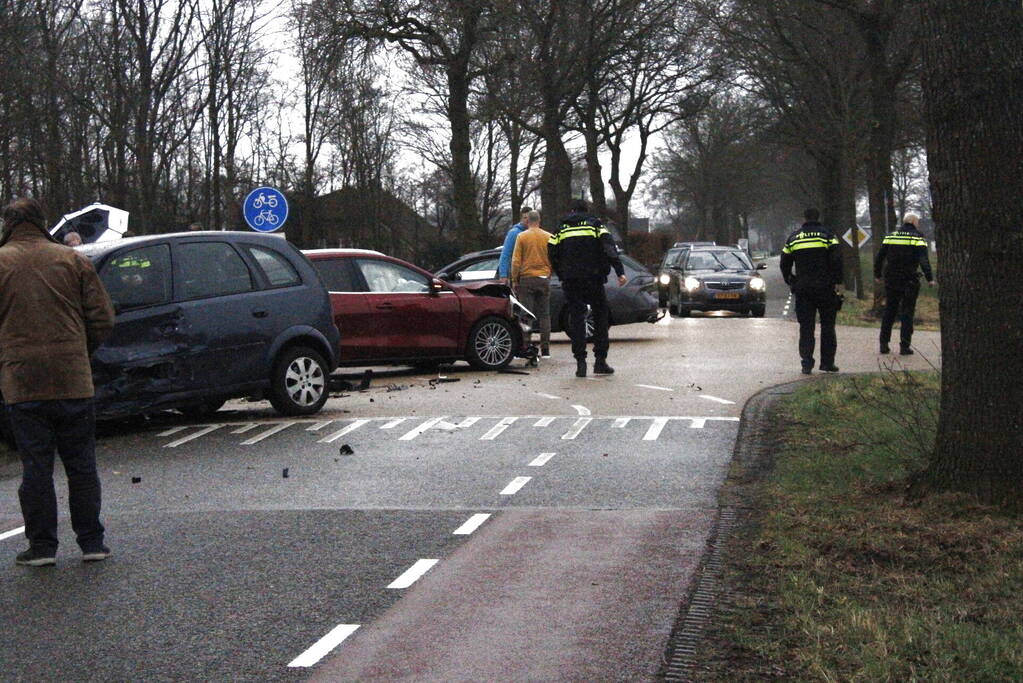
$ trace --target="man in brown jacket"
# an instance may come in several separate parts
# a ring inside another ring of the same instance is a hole
[[[23,464],[23,480],[18,492],[30,548],[17,556],[16,564],[32,566],[54,565],[57,547],[57,508],[53,481],[54,449],[59,453],[67,474],[72,525],[85,561],[103,560],[111,553],[104,543],[104,528],[100,521],[101,493],[95,458],[94,409],[90,356],[113,328],[114,314],[110,299],[89,259],[50,238],[40,205],[33,199],[18,199],[3,209],[3,234],[0,238],[0,387]]]

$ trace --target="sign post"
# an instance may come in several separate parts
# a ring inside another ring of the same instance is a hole
[[[287,201],[283,193],[272,187],[260,187],[251,191],[246,198],[243,205],[243,214],[246,222],[252,230],[266,233],[273,232],[283,227],[288,217],[289,209]]]

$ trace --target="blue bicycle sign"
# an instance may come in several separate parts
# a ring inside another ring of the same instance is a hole
[[[288,204],[284,195],[278,189],[267,187],[261,187],[255,189],[248,194],[243,205],[243,213],[247,224],[254,230],[261,232],[272,232],[282,227],[288,218]]]

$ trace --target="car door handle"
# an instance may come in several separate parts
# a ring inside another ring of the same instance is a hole
[[[257,318],[266,318],[268,315],[268,311],[263,309],[255,309],[252,311],[252,315]]]
[[[392,303],[383,302],[385,303],[376,304],[376,308],[382,310],[393,310],[396,306]]]

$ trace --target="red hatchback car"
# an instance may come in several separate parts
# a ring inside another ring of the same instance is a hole
[[[528,357],[531,351],[524,346],[533,316],[515,301],[507,287],[490,283],[469,283],[465,286],[451,285],[414,265],[378,252],[354,249],[305,250],[329,292],[335,323],[341,331],[341,365],[358,366],[385,364],[421,365],[465,360],[479,370],[495,370],[505,367],[517,356]]]

